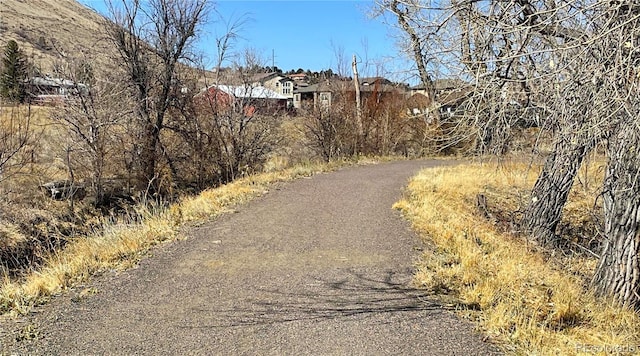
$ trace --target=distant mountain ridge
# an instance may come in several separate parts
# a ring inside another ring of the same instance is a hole
[[[56,63],[61,63],[70,58],[86,58],[98,66],[109,63],[108,56],[115,52],[105,37],[104,24],[105,19],[98,13],[74,0],[0,0],[0,46],[4,47],[9,40],[15,40],[34,65],[44,73],[53,73]]]

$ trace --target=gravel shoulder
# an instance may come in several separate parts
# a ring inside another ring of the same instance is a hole
[[[30,315],[18,320],[0,320],[0,345],[7,354],[118,355],[128,354],[237,355],[484,355],[500,352],[469,324],[443,308],[425,292],[412,288],[413,264],[423,246],[406,221],[390,207],[400,198],[408,179],[420,169],[442,164],[436,160],[396,162],[349,168],[280,185],[265,195],[237,208],[235,213],[225,215],[201,226],[184,229],[184,239],[154,248],[136,267],[116,275],[104,275],[88,285],[56,298]]]

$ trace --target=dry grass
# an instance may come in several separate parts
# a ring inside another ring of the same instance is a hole
[[[588,291],[585,276],[592,274],[596,259],[587,255],[555,256],[529,245],[522,239],[508,232],[509,228],[500,212],[517,210],[526,198],[523,194],[532,186],[538,171],[519,164],[468,164],[459,166],[426,170],[414,177],[409,186],[406,198],[396,204],[412,222],[414,226],[434,248],[423,256],[416,278],[418,284],[439,294],[451,296],[461,313],[474,319],[483,330],[499,342],[507,352],[518,354],[561,355],[604,353],[615,351],[628,351],[640,344],[640,317],[632,311],[618,308],[606,301],[596,298]],[[581,172],[582,182],[574,187],[563,224],[575,227],[584,222],[587,211],[593,211],[594,192],[598,185],[600,169],[592,169],[588,172]],[[488,220],[479,213],[476,207],[477,193],[485,194],[492,207],[493,219]]]
[[[249,176],[215,189],[206,190],[197,196],[185,198],[180,202],[165,209],[155,209],[151,207],[139,207],[135,215],[138,224],[130,221],[104,222],[103,227],[93,234],[72,240],[64,249],[48,257],[43,267],[20,281],[12,281],[5,274],[3,281],[0,274],[0,314],[9,312],[18,313],[26,313],[35,305],[46,302],[50,297],[102,271],[123,269],[135,264],[148,249],[161,242],[175,239],[178,235],[178,229],[186,223],[196,223],[208,220],[231,209],[234,205],[239,204],[266,193],[272,184],[336,169],[345,165],[375,163],[375,159],[362,158],[356,161],[342,161],[325,164],[308,163],[285,169]],[[11,226],[0,226],[0,238],[7,234],[12,234]],[[270,164],[271,169],[285,163],[280,160]]]

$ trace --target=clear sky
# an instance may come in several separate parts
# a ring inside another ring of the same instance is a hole
[[[373,5],[371,1],[238,1],[218,1],[218,10],[224,17],[235,16],[247,12],[252,19],[243,32],[249,46],[254,47],[266,56],[270,65],[273,52],[275,52],[275,65],[284,70],[301,68],[315,70],[331,68],[337,70],[336,52],[342,51],[347,58],[347,63],[351,62],[351,57],[355,52],[363,62],[368,53],[369,60],[377,59],[381,61],[396,54],[394,42],[388,35],[389,28],[377,20],[368,19],[367,14]]]
[[[365,0],[328,0],[322,1],[300,0],[221,0],[213,2],[215,8],[200,40],[198,45],[210,59],[208,63],[213,66],[215,55],[215,38],[225,32],[226,27],[224,22],[234,21],[243,18],[247,20],[240,33],[242,37],[236,45],[236,52],[246,48],[254,48],[268,66],[275,60],[275,65],[284,71],[301,68],[316,71],[330,68],[335,72],[343,71],[350,76],[352,55],[356,54],[360,63],[359,70],[363,76],[383,75],[396,80],[409,81],[406,71],[409,64],[401,59],[393,36],[394,30],[379,19],[371,19],[369,15],[375,1]],[[83,3],[105,14],[104,0],[79,0]],[[337,56],[344,58],[342,68]]]

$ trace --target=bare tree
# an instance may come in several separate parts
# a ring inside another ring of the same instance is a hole
[[[612,296],[622,304],[640,308],[640,270],[638,260],[638,202],[636,196],[639,188],[637,144],[638,106],[632,98],[637,97],[638,26],[639,8],[633,3],[622,2],[529,0],[464,2],[459,1],[439,2],[407,1],[382,1],[404,24],[410,24],[409,38],[434,53],[433,57],[446,58],[441,64],[448,72],[474,84],[474,93],[464,103],[465,112],[458,118],[459,128],[475,127],[480,142],[486,147],[497,147],[498,154],[514,135],[514,127],[530,122],[552,137],[554,150],[549,155],[534,188],[522,222],[525,231],[542,244],[557,243],[556,228],[576,174],[586,155],[600,142],[607,140],[609,161],[604,189],[605,239],[600,264],[594,278],[594,287],[602,294]],[[451,130],[452,134],[463,136],[462,130]]]
[[[111,38],[118,50],[135,103],[139,127],[138,138],[140,143],[138,160],[139,168],[138,189],[149,190],[154,194],[159,188],[157,167],[159,155],[161,133],[165,127],[166,116],[181,88],[179,72],[193,57],[193,43],[207,14],[207,0],[152,0],[143,2],[138,0],[122,0],[117,6],[110,2],[111,21],[108,27]]]
[[[435,101],[435,93],[432,74],[428,70],[429,58],[429,54],[427,46],[429,43],[429,39],[424,37],[419,31],[426,23],[422,23],[419,17],[414,16],[425,6],[419,1],[415,1],[385,0],[378,3],[380,13],[389,12],[395,15],[398,24],[400,28],[406,35],[408,42],[408,51],[411,55],[416,65],[421,83],[425,88],[427,94],[427,98],[431,101]]]
[[[125,96],[126,90],[122,88],[123,83],[115,78],[103,78],[101,74],[95,75],[90,64],[87,60],[80,60],[68,59],[67,68],[65,77],[72,82],[71,92],[65,105],[54,112],[54,117],[65,127],[67,134],[67,158],[70,173],[74,171],[74,165],[80,167],[84,171],[88,171],[88,179],[95,194],[94,205],[99,206],[105,203],[104,180],[108,165],[112,167],[113,173],[117,165],[110,161],[116,161],[118,154],[115,149],[115,138],[125,134],[124,129],[121,125],[132,113],[129,107],[123,104],[127,102]]]
[[[171,122],[169,128],[181,135],[193,156],[185,159],[194,163],[199,188],[211,183],[219,184],[227,182],[261,167],[268,155],[275,147],[279,141],[278,129],[286,107],[280,107],[277,99],[270,96],[274,93],[254,84],[252,79],[258,69],[263,67],[265,62],[254,50],[247,48],[237,53],[236,48],[244,27],[250,19],[245,15],[234,20],[222,21],[226,26],[224,33],[216,37],[215,44],[217,50],[213,73],[201,69],[204,79],[205,89],[200,91],[193,102],[184,106],[179,119]]]
[[[353,80],[355,88],[355,100],[356,122],[356,129],[357,127],[356,137],[357,141],[356,146],[361,145],[361,141],[363,137],[362,109],[361,100],[362,98],[360,88],[360,83],[358,69],[358,63],[356,55],[354,53],[352,62]]]
[[[525,0],[509,4],[491,1],[481,2],[463,2],[453,0],[435,4],[425,1],[409,1],[400,12],[405,27],[411,25],[411,33],[434,53],[433,57],[444,58],[440,62],[431,64],[443,66],[443,70],[473,84],[473,90],[452,122],[442,122],[440,131],[443,136],[439,140],[447,146],[476,139],[475,152],[503,154],[508,151],[513,136],[518,130],[533,125],[556,136],[555,152],[550,155],[534,189],[530,203],[526,210],[522,225],[540,242],[555,240],[555,228],[560,220],[562,210],[577,171],[583,158],[595,144],[595,137],[585,130],[593,120],[585,106],[568,105],[566,93],[573,94],[589,70],[585,63],[578,64],[572,60],[580,54],[581,31],[586,31],[585,25],[574,20],[582,9],[566,8],[561,4],[549,10],[551,3],[535,2],[544,9],[539,11]],[[542,16],[547,22],[555,20],[553,28],[546,26]],[[593,87],[578,93],[591,95]],[[553,68],[549,65],[554,60],[562,64]],[[581,132],[581,140],[576,140],[575,132]],[[397,8],[399,4],[384,4]]]
[[[606,238],[597,269],[593,279],[593,284],[597,292],[602,295],[611,296],[620,304],[640,309],[640,243],[638,238],[640,234],[640,166],[638,162],[638,154],[636,149],[640,143],[640,129],[637,117],[632,120],[627,121],[616,129],[609,141],[609,159],[603,192],[603,204],[605,217],[604,226],[604,234]]]
[[[338,43],[333,40],[330,41],[330,46],[332,50],[336,63],[335,67],[337,75],[344,78],[348,77],[350,67],[350,63],[345,51],[344,45]]]
[[[281,102],[272,96],[272,92],[264,87],[256,86],[253,82],[253,78],[257,73],[254,69],[260,67],[257,63],[264,63],[253,50],[247,49],[242,57],[237,58],[233,67],[236,74],[237,85],[225,86],[226,92],[221,93],[221,87],[213,88],[215,95],[208,97],[207,102],[210,116],[215,125],[219,150],[222,154],[219,164],[225,181],[232,180],[242,175],[261,167],[268,154],[274,149],[280,139],[278,132],[281,120],[286,114],[286,106],[281,106]]]
[[[637,100],[640,90],[640,73],[637,65],[640,60],[640,50],[638,41],[640,37],[640,7],[635,3],[624,2],[605,4],[600,13],[605,30],[599,46],[602,64],[601,72],[611,76],[610,81],[598,76],[594,78],[607,94],[606,101],[610,107],[605,128],[607,143],[608,161],[602,195],[604,212],[604,246],[593,281],[596,291],[602,295],[611,296],[619,303],[640,310],[640,213],[640,157],[637,152],[640,145],[640,105]]]

